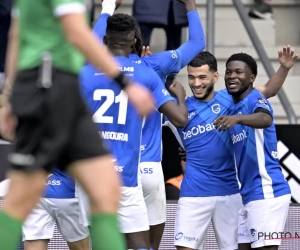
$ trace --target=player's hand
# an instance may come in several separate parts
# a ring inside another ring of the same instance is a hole
[[[138,84],[132,83],[134,84],[129,84],[124,90],[127,94],[129,99],[131,102],[135,107],[140,115],[143,116],[147,115],[153,112],[155,105],[154,99],[150,91],[146,88]]]
[[[151,53],[150,48],[149,46],[144,47],[146,46],[143,46],[142,53],[141,52],[141,57],[152,55],[152,51]]]
[[[179,82],[175,81],[175,82],[171,84],[168,88],[168,90],[172,96],[175,96],[177,98],[185,98],[186,96],[186,92],[184,88]]]
[[[293,50],[290,46],[291,45],[286,45],[288,46],[284,46],[282,49],[278,50],[278,56],[280,64],[287,69],[288,69],[292,68],[298,57],[298,54],[295,54],[294,48]]]
[[[185,150],[181,147],[178,148],[179,155],[182,161],[186,162],[186,154]]]
[[[6,140],[11,141],[13,141],[15,136],[15,130],[17,126],[17,119],[13,113],[12,112],[11,104],[7,103],[5,105],[0,108],[0,133],[2,137]]]
[[[235,116],[221,116],[216,119],[213,124],[215,125],[215,129],[217,129],[219,131],[225,131],[231,127],[235,126],[239,121],[239,115]]]
[[[104,1],[107,2],[115,3],[116,6],[115,9],[116,10],[119,8],[122,3],[122,0],[102,0],[103,3]]]

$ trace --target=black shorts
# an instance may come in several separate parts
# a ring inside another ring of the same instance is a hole
[[[18,75],[13,90],[11,101],[13,112],[18,117],[18,124],[16,132],[16,138],[12,152],[9,156],[9,160],[14,170],[30,171],[34,171],[38,169],[43,169],[50,173],[54,166],[64,171],[70,163],[78,160],[82,160],[109,154],[102,141],[97,126],[92,122],[92,117],[80,93],[78,79],[77,75],[57,70],[53,70],[52,79],[53,85],[47,89],[38,87],[37,82],[39,69],[21,71]]]

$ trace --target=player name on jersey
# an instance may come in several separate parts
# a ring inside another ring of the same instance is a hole
[[[102,139],[113,140],[124,141],[128,142],[128,134],[126,133],[117,132],[109,131],[102,131],[101,130],[100,135]]]

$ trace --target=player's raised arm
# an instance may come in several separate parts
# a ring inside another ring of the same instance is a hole
[[[167,117],[172,124],[177,127],[184,127],[186,124],[188,120],[188,113],[185,100],[186,94],[185,90],[182,85],[178,82],[174,82],[174,83],[170,85],[169,89],[168,89],[172,96],[174,96],[177,100],[177,105],[176,103],[172,101],[166,103],[159,108],[159,111],[167,116]]]
[[[144,88],[134,84],[125,76],[119,71],[117,64],[111,55],[99,41],[95,35],[91,32],[86,22],[86,19],[84,13],[84,9],[78,8],[78,12],[67,11],[59,6],[55,7],[55,13],[59,18],[67,39],[72,44],[86,57],[88,61],[111,77],[125,90],[129,98],[142,116],[148,114],[152,111],[154,103],[151,94]]]
[[[106,32],[107,24],[107,20],[109,16],[112,16],[115,10],[121,5],[122,1],[123,0],[103,0],[102,3],[102,9],[101,14],[96,22],[95,26],[93,28],[93,32],[102,42]]]
[[[266,98],[270,98],[273,97],[278,94],[279,90],[281,89],[284,82],[289,72],[289,71],[293,66],[298,57],[298,54],[295,54],[294,48],[293,50],[289,45],[285,46],[283,46],[283,48],[278,51],[278,58],[280,65],[279,69],[266,84],[261,86],[257,86],[256,89],[260,91]]]
[[[165,77],[172,73],[177,73],[184,67],[199,53],[204,49],[206,45],[204,33],[201,21],[198,13],[196,9],[195,0],[177,0],[186,4],[188,22],[189,24],[188,29],[189,37],[187,42],[186,42],[177,49],[173,51],[166,51],[150,55],[143,59],[153,68],[159,69],[159,75]]]
[[[184,3],[187,11],[187,15],[189,24],[189,30],[188,28],[189,36],[189,40],[177,49],[180,51],[182,57],[181,64],[181,68],[185,67],[188,63],[190,63],[192,59],[206,47],[206,43],[203,29],[201,21],[198,13],[196,7],[195,0],[177,0]]]
[[[186,106],[185,98],[186,94],[185,90],[182,85],[178,82],[172,84],[169,89],[173,96],[177,99],[177,104],[174,100],[167,89],[165,87],[163,83],[155,72],[151,70],[152,73],[148,76],[149,85],[156,100],[156,106],[159,111],[164,114],[173,125],[177,127],[184,127],[188,120],[188,112]]]

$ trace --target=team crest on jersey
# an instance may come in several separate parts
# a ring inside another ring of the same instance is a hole
[[[259,103],[263,104],[267,104],[267,101],[263,98],[257,98]]]
[[[214,114],[219,114],[221,110],[220,105],[221,104],[215,104],[211,106],[212,112],[216,113]]]

